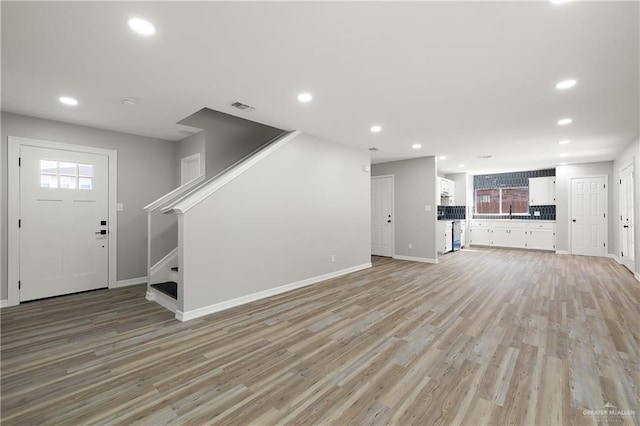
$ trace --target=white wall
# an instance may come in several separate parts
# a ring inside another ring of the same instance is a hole
[[[619,189],[620,173],[621,169],[632,163],[635,164],[634,177],[634,200],[635,246],[635,271],[640,273],[640,225],[640,177],[638,171],[638,158],[640,158],[640,138],[629,145],[616,159],[613,164],[613,172],[614,176],[612,188],[613,190],[613,199],[611,207],[614,230],[610,237],[611,245],[611,251],[618,259],[620,256],[620,230],[621,224],[619,218],[620,215],[619,210]]]
[[[117,280],[124,280],[146,276],[147,230],[146,214],[141,210],[145,205],[176,187],[176,160],[177,146],[175,142],[121,133],[9,113],[2,112],[1,153],[2,208],[0,214],[2,218],[2,272],[0,290],[2,300],[7,298],[7,157],[8,135],[118,150],[118,201],[124,204],[124,211],[118,213],[118,263]],[[163,235],[158,238],[161,247],[175,245],[176,236],[174,231],[174,235]]]
[[[613,216],[617,210],[612,209],[614,198],[614,193],[617,188],[612,184],[615,178],[613,171],[613,161],[601,162],[558,166],[556,170],[556,251],[568,251],[570,243],[569,240],[569,225],[571,209],[570,202],[571,182],[571,178],[586,177],[600,175],[608,175],[608,180],[607,184],[608,198],[607,200],[609,208],[608,233],[609,242],[607,250],[608,253],[614,253],[611,242],[612,235],[615,231]]]
[[[437,259],[436,238],[437,205],[436,201],[437,191],[437,179],[435,157],[431,156],[414,159],[375,164],[372,167],[372,176],[394,175],[395,243],[395,255],[427,259],[431,261]],[[427,205],[431,206],[431,211],[424,211]],[[409,250],[409,243],[413,248]]]
[[[186,312],[326,274],[370,263],[370,174],[362,170],[370,161],[368,152],[356,150],[301,134],[183,215],[181,229],[183,245],[182,267],[183,281],[178,309]],[[330,261],[335,254],[335,262]]]

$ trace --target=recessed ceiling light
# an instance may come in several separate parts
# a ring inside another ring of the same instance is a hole
[[[559,165],[561,166],[569,164],[566,162],[561,162]]]
[[[74,98],[73,98],[65,96],[59,98],[59,101],[63,104],[70,106],[74,106],[78,105],[78,101]]]
[[[465,167],[465,165],[463,164],[459,164],[458,167],[461,168]]]
[[[148,36],[149,35],[153,35],[155,32],[155,27],[150,22],[140,18],[132,18],[128,20],[129,27],[135,32],[139,34]]]
[[[440,160],[445,160],[448,158],[445,156],[441,156],[437,158]]]
[[[560,145],[565,145],[570,143],[570,140],[562,140],[558,142]]]
[[[375,125],[370,128],[371,132],[376,133],[380,132],[382,129],[380,125]]]
[[[417,143],[415,144],[413,144],[412,147],[414,149],[419,149],[423,146],[421,144]]]
[[[560,154],[560,157],[568,157],[569,154],[567,153],[564,153]]]
[[[297,99],[301,102],[306,103],[310,102],[313,98],[311,94],[307,93],[302,93],[298,95]]]
[[[570,118],[564,118],[557,121],[557,125],[564,126],[572,123],[572,119]]]
[[[562,90],[571,88],[575,86],[577,82],[573,79],[567,79],[569,80],[564,80],[557,83],[555,87],[558,89]]]

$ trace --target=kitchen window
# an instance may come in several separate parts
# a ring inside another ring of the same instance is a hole
[[[529,214],[529,207],[528,203],[529,195],[529,187],[517,187],[515,188],[500,188],[476,189],[476,201],[475,206],[477,214],[508,215],[524,215]]]

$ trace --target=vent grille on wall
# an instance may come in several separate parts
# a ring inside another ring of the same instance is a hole
[[[245,104],[237,101],[233,103],[232,102],[232,106],[238,109],[243,110],[251,111],[255,110],[255,107],[249,106],[251,105]]]

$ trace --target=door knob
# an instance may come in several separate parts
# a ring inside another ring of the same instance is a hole
[[[390,218],[387,222],[390,223],[391,223],[391,222]]]
[[[576,222],[576,219],[573,219],[572,222]]]

